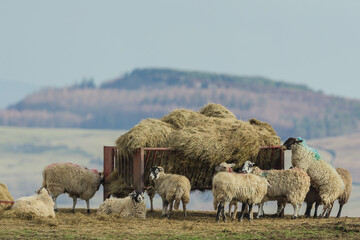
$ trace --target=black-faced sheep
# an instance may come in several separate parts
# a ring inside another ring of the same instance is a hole
[[[341,215],[343,205],[347,203],[349,199],[351,193],[352,187],[352,177],[350,173],[347,169],[341,168],[336,168],[337,173],[338,172],[342,179],[345,185],[345,188],[342,194],[338,197],[339,209],[337,215],[338,219]],[[315,202],[315,206],[314,219],[315,217],[316,219],[317,215],[318,206],[321,205],[321,199],[319,195],[318,191],[311,187],[305,199],[307,206],[305,214],[306,217],[310,217],[311,212],[311,208]],[[326,217],[330,217],[330,212],[329,212]]]
[[[243,174],[224,172],[220,172],[215,174],[212,181],[212,189],[214,209],[217,210],[216,221],[218,222],[222,214],[223,221],[226,221],[226,216],[224,211],[224,207],[227,202],[234,201],[232,200],[242,202],[242,210],[241,214],[238,219],[242,221],[244,213],[245,208],[248,203],[249,207],[249,220],[251,221],[253,217],[252,210],[253,204],[260,203],[266,194],[267,190],[268,183],[266,179],[260,177],[253,174]]]
[[[12,207],[15,213],[21,213],[19,214],[28,213],[35,214],[35,215],[43,217],[50,217],[54,218],[55,217],[54,206],[54,202],[51,197],[48,190],[46,188],[42,188],[38,190],[36,195],[25,197],[19,198],[19,199],[15,201],[14,205]]]
[[[161,166],[155,166],[150,168],[150,180],[154,181],[154,190],[159,194],[162,199],[163,207],[161,216],[163,217],[165,216],[170,217],[174,200],[175,202],[174,207],[176,211],[179,207],[180,201],[182,201],[183,207],[184,217],[186,218],[187,215],[186,210],[186,204],[189,202],[190,196],[191,185],[189,180],[185,176],[174,174],[166,174]]]
[[[326,214],[328,216],[334,202],[343,192],[345,187],[343,181],[340,176],[332,166],[324,160],[321,157],[317,151],[311,148],[307,145],[303,139],[299,138],[288,138],[283,145],[287,150],[292,150],[292,165],[305,171],[310,177],[311,182],[311,186],[315,188],[319,193],[321,199],[321,203],[325,205],[321,215],[322,217]]]
[[[143,192],[135,191],[129,194],[129,196],[125,198],[111,198],[107,199],[100,205],[98,209],[97,214],[120,214],[120,216],[125,217],[146,218],[146,205],[144,200],[144,196]]]
[[[298,217],[298,212],[305,198],[310,186],[310,178],[306,172],[298,168],[294,168],[287,170],[262,170],[253,163],[249,161],[245,161],[243,168],[243,172],[247,173],[251,173],[256,175],[267,179],[269,183],[267,193],[262,202],[263,203],[267,201],[274,200],[280,201],[282,203],[291,203],[294,209],[293,219]],[[277,210],[277,215],[279,216],[285,204],[281,204],[282,207]]]
[[[42,174],[43,176],[43,182],[42,186],[47,188],[52,194],[53,199],[55,203],[55,212],[57,209],[56,200],[59,195],[63,193],[68,193],[69,197],[73,198],[73,212],[75,212],[75,207],[77,202],[77,198],[85,200],[87,205],[87,212],[90,213],[90,206],[89,201],[95,194],[103,180],[102,172],[98,172],[98,171],[94,169],[90,169],[71,163],[55,163],[45,167]]]

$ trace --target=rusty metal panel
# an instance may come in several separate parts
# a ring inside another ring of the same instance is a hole
[[[104,146],[103,154],[104,154],[103,158],[104,160],[103,164],[104,170],[103,175],[104,173],[104,183],[106,183],[107,178],[114,170],[115,151],[116,150],[114,146]],[[103,199],[105,200],[109,195],[108,193],[104,191]]]
[[[140,148],[133,156],[133,183],[135,190],[139,191],[143,191],[144,187],[144,148]]]

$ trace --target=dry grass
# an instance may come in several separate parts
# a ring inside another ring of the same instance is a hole
[[[224,223],[215,223],[215,212],[200,212],[190,211],[188,218],[184,221],[181,211],[175,211],[171,219],[164,218],[160,218],[160,212],[147,213],[147,219],[136,219],[122,218],[118,216],[97,216],[94,209],[91,215],[86,214],[84,209],[77,210],[76,214],[72,214],[69,209],[60,209],[55,219],[45,218],[39,218],[32,216],[25,216],[18,218],[8,212],[0,212],[0,219],[1,223],[0,234],[0,239],[156,239],[250,239],[334,239],[338,238],[345,239],[360,239],[360,218],[352,218],[308,219],[302,218],[292,221],[288,215],[283,219],[274,219],[269,217],[262,219],[250,222],[246,219],[242,222],[235,221]]]

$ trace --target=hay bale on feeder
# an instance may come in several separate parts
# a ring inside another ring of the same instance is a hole
[[[132,129],[117,139],[116,144],[119,151],[120,157],[127,157],[132,160],[132,155],[141,147],[171,147],[173,150],[167,159],[163,159],[157,158],[153,161],[145,166],[145,185],[148,185],[148,177],[150,165],[159,165],[163,166],[166,172],[184,175],[190,180],[193,189],[210,186],[215,166],[223,161],[235,163],[236,167],[240,167],[245,161],[249,160],[260,163],[261,167],[271,166],[270,160],[268,155],[259,158],[258,154],[261,146],[270,145],[280,145],[280,138],[269,124],[255,119],[251,119],[247,121],[238,120],[231,112],[221,105],[217,104],[208,104],[198,112],[184,109],[176,109],[160,119],[147,119],[142,121]]]
[[[119,175],[119,173],[117,169],[115,169],[108,177],[107,175],[106,182],[103,183],[104,191],[115,197],[119,197],[121,198],[125,196],[123,195],[130,193],[130,191],[127,193],[123,193],[123,188],[126,187],[126,183],[125,182]]]
[[[14,201],[14,200],[9,191],[8,190],[7,186],[5,184],[1,183],[0,184],[0,201]],[[9,204],[0,204],[0,208],[5,208],[9,206]]]
[[[210,103],[208,104],[199,110],[199,113],[204,115],[208,117],[227,118],[233,119],[237,119],[235,115],[221,104]]]

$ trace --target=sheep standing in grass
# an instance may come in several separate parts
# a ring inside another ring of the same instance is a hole
[[[43,182],[42,186],[47,188],[52,194],[53,199],[55,203],[55,211],[57,211],[56,199],[60,194],[64,193],[68,193],[69,197],[73,198],[73,212],[75,212],[75,207],[77,202],[77,198],[85,200],[87,205],[87,212],[90,213],[90,206],[89,201],[95,194],[103,180],[102,172],[99,173],[96,169],[88,169],[84,167],[71,163],[56,163],[45,167],[42,174],[43,176]]]
[[[186,204],[189,202],[190,196],[191,185],[189,180],[185,176],[174,174],[166,174],[161,166],[155,166],[150,168],[150,180],[154,181],[154,190],[159,194],[162,199],[163,207],[161,216],[163,217],[167,216],[169,218],[172,211],[173,205],[174,200],[175,202],[174,207],[176,211],[179,207],[180,201],[182,201],[183,207],[184,217],[186,218],[187,215],[186,210]]]
[[[34,214],[38,216],[45,217],[50,217],[54,218],[55,217],[54,206],[54,202],[51,197],[48,190],[46,188],[42,188],[37,191],[37,194],[32,196],[19,198],[19,199],[15,201],[14,205],[12,207],[15,213],[23,214],[24,213],[29,213]]]
[[[311,182],[311,186],[315,188],[319,193],[320,198],[323,205],[324,203],[324,208],[321,217],[325,216],[323,215],[329,216],[332,206],[335,200],[343,193],[344,189],[344,183],[340,176],[332,166],[324,160],[323,160],[319,154],[316,150],[312,149],[307,145],[303,139],[299,138],[290,138],[282,145],[287,149],[292,151],[292,165],[305,171],[310,177]]]
[[[242,210],[241,214],[238,219],[242,221],[244,213],[245,208],[248,203],[249,207],[249,220],[251,221],[253,217],[252,209],[253,205],[260,203],[266,194],[267,190],[268,183],[266,179],[260,177],[253,174],[243,174],[224,172],[220,172],[215,174],[212,181],[212,189],[214,209],[217,210],[216,221],[218,222],[222,214],[223,221],[226,221],[226,216],[224,210],[226,203],[232,201],[237,201],[242,202]]]
[[[352,187],[352,177],[350,173],[347,169],[341,168],[336,168],[336,170],[339,174],[343,181],[345,185],[345,188],[343,192],[339,197],[338,199],[339,205],[339,209],[337,214],[337,218],[341,217],[341,213],[344,203],[345,205],[348,201],[351,193]],[[321,199],[319,195],[318,191],[311,187],[305,199],[305,201],[307,204],[306,212],[305,213],[306,217],[310,217],[311,208],[315,202],[315,207],[314,218],[318,217],[317,216],[317,213],[318,207],[321,203]],[[328,218],[330,214],[330,211],[327,216]]]
[[[294,209],[294,212],[292,218],[294,219],[298,217],[298,212],[305,198],[310,186],[310,178],[306,172],[298,168],[294,168],[287,170],[262,170],[256,166],[256,164],[249,161],[245,161],[243,168],[243,172],[247,173],[251,173],[256,175],[267,179],[269,183],[267,193],[262,202],[262,206],[265,201],[276,200],[282,202],[281,207],[277,211],[277,216],[279,216],[284,207],[286,202],[291,203]],[[263,210],[263,207],[259,208]]]
[[[146,205],[144,199],[144,194],[141,192],[137,191],[133,191],[128,197],[124,198],[111,198],[107,199],[100,205],[98,209],[97,214],[119,214],[123,217],[125,217],[146,218]]]

